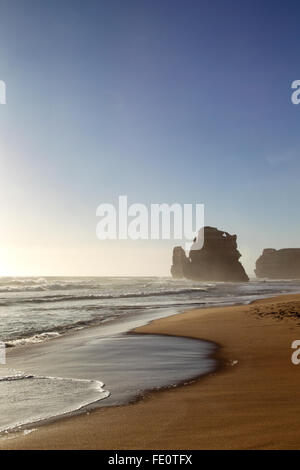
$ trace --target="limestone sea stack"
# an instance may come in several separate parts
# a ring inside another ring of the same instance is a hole
[[[276,249],[269,248],[263,250],[263,253],[256,262],[256,268],[255,273],[258,278],[281,279],[300,279],[300,248],[289,248],[276,250]]]
[[[175,247],[173,251],[173,263],[171,269],[171,273],[174,278],[184,278],[202,281],[244,282],[249,280],[249,279],[242,265],[239,261],[241,255],[237,248],[237,236],[217,229],[217,228],[206,226],[204,229],[204,242],[201,249],[195,249],[197,241],[196,238],[188,257],[182,247]]]

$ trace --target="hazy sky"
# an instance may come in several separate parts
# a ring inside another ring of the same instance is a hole
[[[0,0],[0,78],[7,84],[7,105],[0,105],[0,192],[1,214],[0,239],[0,274],[23,275],[168,275],[173,243],[100,241],[96,238],[96,208],[102,202],[115,202],[120,194],[128,195],[129,202],[156,203],[205,203],[206,223],[236,234],[245,269],[251,274],[256,259],[264,247],[300,247],[299,196],[300,107],[291,103],[291,82],[300,78],[299,57],[299,23],[300,5],[298,1],[182,0]]]

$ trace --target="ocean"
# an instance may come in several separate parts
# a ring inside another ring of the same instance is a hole
[[[255,299],[283,293],[300,292],[300,281],[252,281],[248,283],[204,283],[155,277],[133,278],[74,277],[12,278],[0,278],[0,340],[6,344],[7,363],[0,366],[0,433],[18,429],[25,433],[38,423],[59,416],[80,411],[85,412],[95,406],[109,406],[125,403],[138,397],[146,390],[175,385],[213,371],[217,365],[212,356],[216,346],[206,341],[150,335],[128,334],[130,330],[154,319],[181,312],[190,308],[239,303],[247,303]]]

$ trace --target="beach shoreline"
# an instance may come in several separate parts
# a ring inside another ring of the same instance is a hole
[[[298,448],[300,444],[300,433],[297,429],[297,412],[300,407],[300,373],[291,362],[291,342],[298,338],[300,331],[296,319],[288,317],[289,312],[300,313],[300,294],[292,294],[273,297],[255,301],[248,305],[223,306],[189,310],[183,313],[156,320],[135,330],[137,333],[188,337],[212,342],[219,346],[214,355],[219,363],[217,370],[183,386],[145,393],[143,399],[127,405],[118,407],[99,408],[88,415],[81,415],[61,419],[43,426],[36,432],[7,439],[0,439],[0,449],[169,449]],[[276,316],[277,310],[283,312],[281,321]]]

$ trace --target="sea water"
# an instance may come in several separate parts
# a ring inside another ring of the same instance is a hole
[[[211,357],[214,347],[210,342],[150,335],[127,335],[128,330],[154,319],[176,313],[191,308],[238,303],[247,303],[257,298],[300,291],[300,281],[254,281],[247,283],[203,283],[165,278],[97,278],[47,277],[43,278],[0,278],[0,338],[7,346],[7,365],[0,365],[0,432],[83,409],[94,404],[103,406],[123,403],[141,394],[144,390],[176,384],[214,370],[216,363]]]

